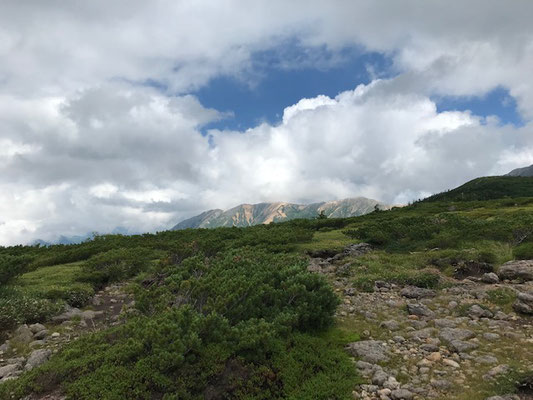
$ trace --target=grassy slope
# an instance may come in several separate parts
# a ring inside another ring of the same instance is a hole
[[[356,277],[354,283],[363,290],[370,289],[374,280],[381,279],[432,287],[446,282],[441,278],[451,274],[455,262],[467,260],[486,261],[498,265],[518,255],[523,257],[533,254],[533,236],[528,231],[533,224],[533,195],[528,178],[483,179],[474,184],[470,182],[462,187],[407,207],[348,219],[313,221],[299,221],[242,229],[191,230],[130,237],[112,236],[102,237],[93,242],[74,246],[55,246],[49,249],[35,248],[14,248],[0,249],[0,253],[12,255],[29,254],[32,258],[31,270],[0,289],[0,302],[14,292],[45,299],[52,303],[64,301],[66,292],[92,289],[92,285],[102,284],[101,279],[80,281],[83,271],[105,268],[107,278],[126,279],[140,273],[138,281],[158,273],[168,273],[168,269],[158,270],[151,261],[132,271],[124,267],[130,263],[127,255],[137,254],[149,260],[162,259],[160,265],[174,265],[173,257],[181,258],[200,253],[212,258],[231,250],[248,247],[271,254],[301,254],[334,249],[338,250],[355,241],[368,241],[378,248],[375,252],[352,261],[351,272]],[[319,334],[295,333],[291,340],[279,342],[286,349],[263,366],[277,372],[285,387],[284,396],[291,398],[311,398],[318,393],[324,398],[348,398],[357,378],[347,370],[349,361],[341,349],[345,343],[356,338],[364,327],[342,325]],[[98,357],[98,347],[105,351],[105,335],[86,342],[82,341],[71,346],[77,360],[71,361],[60,354],[41,372],[35,371],[18,381],[5,385],[0,394],[13,390],[37,389],[36,382],[55,368],[69,378],[68,387],[75,393],[97,393],[98,385],[91,373],[82,368],[84,357]],[[115,268],[109,273],[107,264],[90,261],[97,258],[117,260],[124,256],[125,262],[113,264]],[[508,293],[494,293],[494,301],[506,307],[509,302]],[[316,349],[317,357],[305,358],[307,347]],[[150,296],[160,302],[160,293],[150,292]],[[470,199],[496,197],[501,199],[464,201]],[[67,368],[75,368],[78,372],[74,375]],[[109,254],[111,249],[122,249],[114,254]],[[308,375],[310,369],[322,373]],[[529,197],[508,199],[516,195]],[[435,279],[436,272],[441,276],[440,281]]]

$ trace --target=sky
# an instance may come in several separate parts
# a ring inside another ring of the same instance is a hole
[[[533,3],[529,0],[407,1],[229,0],[157,0],[73,1],[4,0],[0,11],[0,246],[95,232],[111,232],[118,227],[129,232],[150,232],[167,229],[183,219],[209,209],[268,201],[312,202],[364,196],[392,204],[403,204],[459,185],[475,177],[502,174],[533,163],[533,24]]]

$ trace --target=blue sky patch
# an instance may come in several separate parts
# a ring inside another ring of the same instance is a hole
[[[502,124],[511,124],[517,126],[523,126],[524,122],[521,117],[517,109],[516,100],[510,95],[508,90],[502,87],[497,87],[483,96],[452,96],[436,97],[432,100],[436,102],[438,112],[447,111],[463,111],[470,110],[475,115],[486,117],[492,115],[496,115],[500,120]]]
[[[284,108],[294,104],[303,98],[310,98],[322,95],[334,97],[340,92],[353,89],[361,83],[366,84],[377,77],[386,78],[391,76],[392,59],[379,53],[364,53],[358,49],[350,48],[334,54],[324,49],[314,49],[312,55],[309,49],[303,49],[294,44],[289,44],[277,49],[257,53],[253,56],[250,76],[245,79],[228,76],[224,76],[213,79],[209,84],[193,93],[205,107],[233,112],[234,116],[215,122],[203,127],[204,132],[209,129],[217,129],[244,130],[264,122],[275,124],[281,120]]]

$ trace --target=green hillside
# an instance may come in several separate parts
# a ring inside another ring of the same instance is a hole
[[[464,184],[455,189],[432,196],[423,201],[427,202],[448,201],[446,202],[465,201],[488,200],[495,199],[529,197],[533,197],[533,177],[511,176],[493,176],[491,177],[484,177],[475,179]]]
[[[370,333],[379,338],[386,331],[359,313],[357,308],[347,311],[343,287],[352,287],[359,293],[372,292],[376,281],[434,289],[443,294],[452,283],[457,266],[472,262],[489,264],[496,269],[507,260],[533,258],[533,180],[524,178],[480,178],[451,191],[404,208],[376,212],[353,218],[300,220],[241,228],[191,229],[132,236],[108,235],[77,245],[0,247],[0,344],[21,323],[44,322],[50,331],[67,332],[65,326],[50,321],[67,304],[91,311],[93,294],[115,283],[125,283],[125,294],[135,299],[130,310],[124,309],[118,324],[81,334],[79,339],[66,342],[49,361],[14,380],[0,383],[0,399],[22,398],[31,393],[61,393],[72,399],[352,399],[352,391],[366,379],[358,374],[344,346]],[[505,390],[519,390],[508,382],[519,382],[513,364],[507,374],[489,384],[474,376],[468,388],[439,397],[480,400]],[[337,264],[330,262],[335,274],[309,272],[309,256],[325,258],[340,252],[348,243],[368,242],[375,248],[371,253],[347,257]],[[484,300],[483,307],[508,310],[516,295],[496,292]],[[531,363],[530,354],[502,339],[502,352],[495,355]],[[27,356],[33,349],[21,342],[8,357]],[[488,367],[479,367],[479,373],[486,373]]]

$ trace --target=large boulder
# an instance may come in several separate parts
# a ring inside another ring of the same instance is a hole
[[[379,362],[385,362],[389,360],[389,351],[386,346],[385,342],[381,341],[371,340],[366,340],[357,342],[349,343],[346,348],[353,356],[359,357],[363,360],[375,364]]]
[[[533,260],[517,260],[515,261],[510,261],[502,265],[498,271],[498,275],[500,279],[529,281],[533,280]]]
[[[521,292],[519,293],[518,293],[516,301],[513,305],[514,310],[521,313],[526,314],[533,314],[533,292],[525,293],[527,292]]]
[[[20,326],[15,330],[13,337],[13,341],[27,344],[33,341],[33,334],[29,327],[25,324]]]
[[[466,340],[475,337],[475,333],[467,329],[455,328],[445,328],[440,331],[439,337],[443,340],[447,342],[451,342],[455,340]]]
[[[40,349],[32,352],[26,363],[25,368],[28,371],[33,369],[41,365],[49,359],[52,353],[52,351],[47,349]]]

